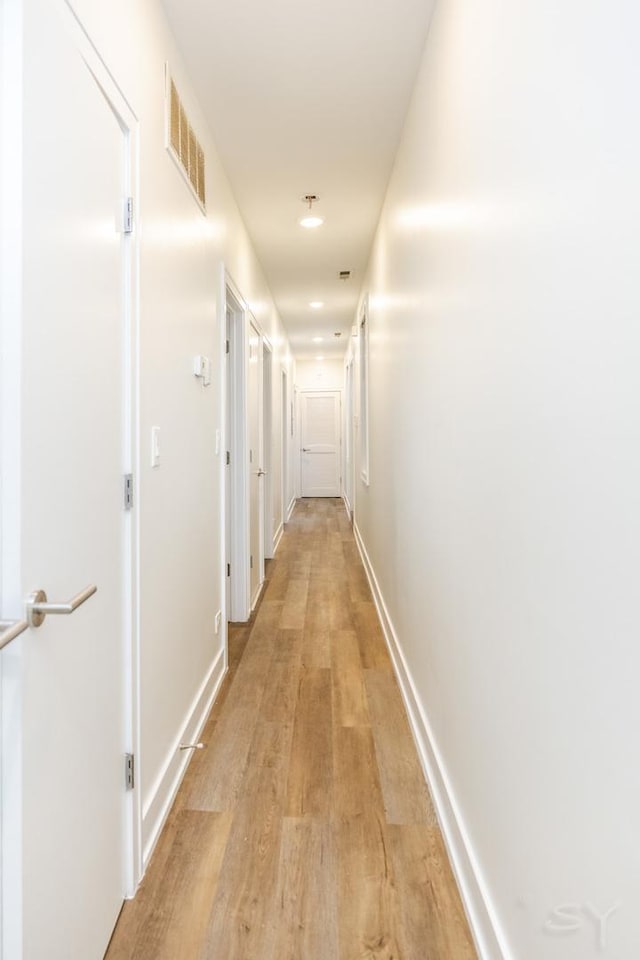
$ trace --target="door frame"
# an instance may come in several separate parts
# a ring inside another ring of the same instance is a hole
[[[0,200],[5,213],[0,235],[0,377],[2,384],[0,434],[0,527],[3,533],[0,560],[0,596],[2,616],[13,619],[23,617],[24,609],[20,571],[21,407],[20,403],[22,314],[21,305],[23,216],[20,197],[22,192],[21,149],[3,152],[0,161]],[[34,641],[28,631],[0,654],[2,766],[0,784],[3,795],[0,825],[1,859],[0,956],[15,956],[21,948],[21,818],[22,788],[20,782],[22,741],[19,721],[22,699],[22,645]],[[123,514],[123,655],[124,752],[134,754],[139,769],[142,763],[140,745],[139,556],[139,512],[137,490],[133,509]],[[136,227],[128,234],[122,226],[122,321],[124,326],[122,453],[123,472],[140,478],[139,407],[139,239]],[[72,42],[114,114],[123,135],[123,219],[126,197],[139,197],[139,120],[67,0],[56,0]],[[2,52],[0,78],[0,144],[11,138],[15,144],[21,144],[22,90],[15,78],[21,76],[23,49],[19,0],[9,0],[0,11],[0,45]],[[142,805],[139,776],[133,789],[123,792],[123,899],[133,897],[142,875]],[[5,772],[10,768],[13,772],[9,791]]]
[[[281,418],[281,488],[280,492],[281,506],[281,521],[276,536],[276,541],[274,545],[276,549],[282,535],[287,518],[289,504],[287,499],[290,487],[290,434],[289,411],[290,407],[289,388],[289,372],[283,364],[280,368],[280,396]]]
[[[355,449],[354,438],[354,357],[350,354],[345,364],[345,390],[344,413],[344,433],[343,492],[343,496],[350,521],[353,525],[355,509],[355,481],[354,458]]]
[[[261,432],[261,450],[260,465],[265,472],[261,492],[261,515],[263,535],[262,539],[260,563],[261,581],[264,581],[265,571],[265,561],[274,557],[273,501],[273,466],[272,447],[273,425],[273,392],[274,352],[268,337],[261,335],[262,344],[261,359],[261,385],[260,396],[262,401]]]
[[[247,408],[249,309],[227,269],[222,267],[222,316],[225,320],[220,323],[221,393],[223,452],[221,459],[221,550],[221,599],[224,622],[246,622],[250,614],[250,570],[249,487],[250,479],[248,465],[249,434]],[[229,392],[226,375],[226,318],[227,308],[231,314],[229,345],[230,359],[228,367],[232,378]],[[231,558],[230,610],[226,610],[226,569],[227,557]],[[226,451],[230,453],[229,471],[226,470]],[[226,543],[228,525],[230,530],[230,543]],[[233,397],[230,410],[228,396]]]

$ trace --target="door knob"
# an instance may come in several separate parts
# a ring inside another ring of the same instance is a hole
[[[259,477],[264,476],[266,475],[266,471],[265,471],[260,468],[259,470],[258,468],[257,475]]]
[[[29,624],[24,620],[0,620],[0,650],[4,647],[28,628]]]
[[[91,584],[68,601],[60,603],[48,602],[46,593],[42,590],[33,591],[28,598],[26,603],[27,619],[29,626],[37,627],[42,624],[47,614],[68,615],[72,613],[87,600],[97,592],[97,586]]]
[[[311,452],[310,448],[302,448],[302,452]]]

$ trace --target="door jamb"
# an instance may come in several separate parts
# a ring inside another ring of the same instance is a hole
[[[228,271],[223,266],[223,309],[221,314],[225,319],[221,324],[221,355],[224,359],[225,345],[226,310],[229,306],[232,315],[230,337],[230,364],[232,371],[232,410],[227,411],[227,385],[224,371],[226,364],[222,362],[221,395],[223,451],[230,451],[231,459],[228,483],[225,468],[225,457],[221,457],[222,551],[222,577],[226,576],[225,566],[227,553],[226,534],[226,511],[231,510],[231,535],[230,554],[233,559],[231,574],[230,610],[225,612],[225,622],[244,622],[249,619],[250,607],[249,480],[248,459],[247,376],[248,354],[248,307]],[[225,605],[226,586],[223,578],[221,594]],[[231,424],[230,436],[226,436],[228,418]]]

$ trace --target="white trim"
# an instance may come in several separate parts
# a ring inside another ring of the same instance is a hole
[[[192,743],[197,741],[203,729],[226,672],[224,649],[220,649],[204,681],[195,697],[169,750],[161,771],[151,788],[143,809],[142,835],[143,843],[143,867],[145,871],[183,778],[192,755],[192,751],[180,751],[179,747],[182,742]]]
[[[291,500],[287,508],[286,518],[285,522],[289,522],[295,508],[297,501],[295,494],[291,499]]]
[[[232,424],[233,436],[228,439],[225,449],[231,450],[231,470],[230,483],[233,487],[231,529],[231,554],[232,560],[231,583],[231,598],[228,620],[244,622],[249,619],[251,607],[250,599],[250,579],[249,476],[248,453],[249,446],[247,404],[248,364],[248,330],[251,316],[246,303],[229,272],[225,270],[224,322],[226,326],[226,308],[231,298],[234,317],[231,327],[231,362],[233,366],[233,413]],[[223,404],[224,421],[226,425],[226,390]]]
[[[361,306],[358,323],[358,367],[359,381],[358,430],[360,465],[360,479],[367,487],[370,483],[370,434],[369,385],[370,368],[369,359],[370,328],[369,311],[369,297],[366,293]]]
[[[282,521],[278,527],[275,534],[274,539],[274,545],[273,552],[274,556],[275,556],[283,535],[284,531],[284,525]]]
[[[359,529],[354,522],[354,534],[369,583],[401,692],[425,777],[428,784],[454,873],[480,960],[514,960],[501,929],[481,868],[475,853],[428,718],[417,691],[401,645],[392,622]]]
[[[351,522],[352,517],[351,514],[351,508],[346,492],[343,492],[342,498],[349,521]]]
[[[220,424],[219,429],[221,440],[219,455],[219,520],[221,535],[219,539],[221,632],[221,640],[224,652],[224,670],[228,665],[228,627],[229,613],[227,601],[226,567],[227,561],[227,498],[229,494],[227,487],[227,476],[226,453],[229,448],[230,439],[227,434],[227,370],[226,349],[227,327],[226,319],[227,299],[227,276],[225,266],[221,263],[219,276],[218,307],[217,315],[218,323],[218,369]]]

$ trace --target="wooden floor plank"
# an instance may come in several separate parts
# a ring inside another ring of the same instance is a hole
[[[475,960],[476,955],[459,895],[455,883],[439,829],[421,825],[405,826],[387,826],[388,848],[398,892],[398,939],[402,960],[422,960],[426,957],[450,957],[456,960]]]
[[[337,826],[339,957],[343,960],[405,960],[400,951],[397,937],[398,907],[394,874],[388,858],[384,823],[376,816],[364,814],[341,821]]]
[[[155,859],[142,889],[134,900],[126,903],[108,951],[109,960],[193,960],[198,957],[203,946],[210,907],[217,885],[231,823],[231,815],[197,811],[181,810],[172,827],[170,848],[166,857]]]
[[[305,624],[308,588],[308,579],[290,579],[286,593],[279,625],[281,629],[303,629]]]
[[[334,765],[334,816],[336,820],[351,818],[371,813],[379,818],[384,818],[384,808],[372,730],[367,726],[361,727],[334,727],[333,755]]]
[[[223,959],[262,960],[264,946],[267,941],[270,919],[274,912],[285,796],[286,771],[289,754],[286,731],[278,724],[260,724],[256,730],[242,795],[235,812],[215,894],[211,904],[201,953],[197,960],[219,960]]]
[[[303,670],[301,674],[295,711],[293,740],[287,786],[287,815],[293,817],[310,816],[330,817],[332,800],[332,724],[331,701],[331,674],[328,669]]]
[[[365,670],[364,673],[387,822],[398,824],[436,824],[435,816],[406,716],[399,689],[394,676],[383,670]]]
[[[336,630],[331,633],[331,666],[334,718],[335,723],[344,726],[357,726],[369,724],[369,712],[357,636],[353,630]]]
[[[384,637],[373,600],[352,602],[354,628],[357,632],[363,667],[367,669],[382,669],[392,672],[392,666]]]
[[[336,866],[334,833],[330,822],[308,818],[284,818],[283,824],[274,911],[270,919],[270,927],[262,960],[339,960],[338,945]]]

